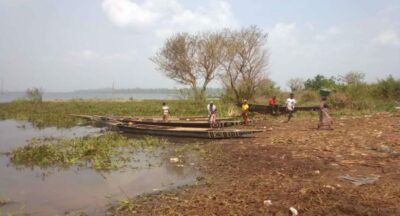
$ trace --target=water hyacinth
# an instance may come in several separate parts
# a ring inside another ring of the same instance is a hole
[[[70,139],[54,138],[50,138],[32,139],[28,145],[14,150],[11,154],[11,160],[15,165],[36,166],[46,167],[49,166],[70,166],[75,165],[91,167],[98,170],[103,170],[116,169],[122,167],[130,160],[130,156],[126,154],[136,150],[152,147],[158,147],[167,144],[167,141],[152,137],[143,137],[139,139],[131,139],[117,133],[108,132],[101,136],[87,136],[79,138]]]

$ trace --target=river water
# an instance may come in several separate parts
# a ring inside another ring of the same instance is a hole
[[[100,92],[44,92],[43,96],[43,100],[60,100],[83,99],[120,99],[124,100],[133,99],[137,100],[140,99],[157,99],[162,100],[175,99],[178,97],[177,93],[163,93],[157,92],[159,93],[152,92],[144,93],[146,92],[134,93],[122,93]],[[0,102],[9,102],[14,100],[21,99],[25,97],[25,92],[4,92],[0,94]]]
[[[130,197],[144,193],[149,193],[161,190],[168,190],[182,185],[194,183],[198,172],[191,163],[179,166],[162,157],[156,157],[144,152],[137,153],[133,156],[135,160],[128,166],[117,171],[101,172],[88,168],[76,167],[64,168],[16,167],[10,161],[7,153],[18,147],[26,145],[29,139],[41,137],[76,137],[100,134],[102,129],[89,126],[66,129],[47,128],[43,129],[34,128],[30,123],[11,120],[0,121],[0,170],[0,198],[12,200],[9,204],[0,207],[0,213],[16,212],[21,211],[34,215],[63,215],[69,211],[81,211],[91,215],[104,215],[108,205],[126,197],[126,193]]]

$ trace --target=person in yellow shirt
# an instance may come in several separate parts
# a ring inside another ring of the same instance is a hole
[[[249,106],[246,99],[244,100],[243,101],[241,108],[241,113],[243,118],[244,124],[245,125],[249,124],[248,123],[248,114]]]

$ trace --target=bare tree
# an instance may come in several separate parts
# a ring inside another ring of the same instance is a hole
[[[291,90],[293,92],[299,91],[303,89],[304,89],[304,83],[305,81],[303,79],[299,78],[292,78],[287,81],[287,85]]]
[[[157,64],[159,70],[163,72],[168,77],[184,85],[189,85],[192,89],[196,99],[204,99],[205,93],[208,85],[215,77],[220,67],[222,49],[223,45],[223,37],[221,33],[205,32],[201,34],[190,35],[186,33],[177,34],[167,39],[165,44],[154,57],[150,59]]]
[[[190,85],[193,89],[197,89],[197,83],[198,75],[196,71],[196,64],[195,60],[197,44],[197,38],[192,36],[185,33],[177,34],[167,39],[167,40],[163,47],[158,51],[154,57],[150,58],[153,62],[157,64],[158,68],[157,69],[165,73],[166,76],[172,79],[181,84],[186,85]]]
[[[222,66],[224,73],[221,77],[224,84],[228,88],[234,93],[237,101],[239,101],[244,98],[250,99],[254,97],[260,81],[262,81],[265,76],[265,71],[268,64],[267,52],[264,47],[268,35],[255,26],[251,26],[251,27],[243,29],[239,31],[232,31],[228,30],[225,32],[224,55]]]
[[[216,76],[220,68],[220,64],[222,56],[222,50],[224,42],[223,34],[219,33],[213,33],[207,32],[198,37],[199,39],[197,45],[197,57],[196,59],[197,69],[200,75],[202,83],[200,90],[200,96],[204,96],[207,86]]]
[[[233,91],[237,101],[243,98],[253,98],[261,81],[265,78],[265,70],[267,66],[267,55],[264,46],[267,39],[267,35],[257,27],[253,26],[239,31],[226,30],[221,32],[207,32],[191,35],[184,33],[177,34],[167,39],[166,43],[151,59],[166,76],[184,85],[190,85],[197,99],[204,98],[208,84],[219,74],[226,88]]]

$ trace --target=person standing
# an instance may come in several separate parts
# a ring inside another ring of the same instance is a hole
[[[278,111],[278,106],[276,96],[272,96],[274,97],[269,98],[268,103],[269,106],[271,106],[272,112],[272,114],[277,114],[279,110]]]
[[[163,117],[163,121],[167,121],[169,117],[169,108],[165,102],[162,103]]]
[[[215,124],[216,122],[216,114],[217,108],[215,104],[214,105],[213,101],[209,101],[211,102],[207,105],[208,115],[208,120],[211,125]]]
[[[328,113],[327,97],[322,96],[319,108],[319,120],[318,124],[317,129],[319,129],[323,126],[328,126],[329,129],[331,129],[332,120],[329,114]]]
[[[295,110],[296,100],[294,99],[294,95],[295,94],[291,93],[289,98],[287,98],[286,103],[286,110],[288,113],[288,118],[287,122],[289,122],[293,115],[293,113]]]
[[[241,113],[243,118],[244,124],[244,125],[248,125],[248,118],[249,106],[246,99],[244,100],[243,101],[241,108]]]

